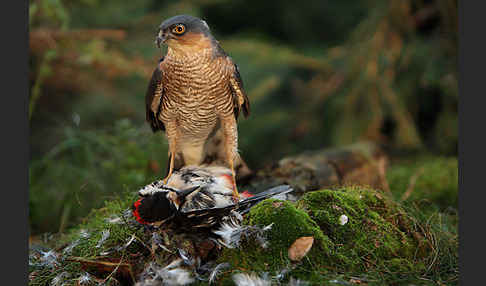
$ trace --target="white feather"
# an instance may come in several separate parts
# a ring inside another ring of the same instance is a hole
[[[96,248],[100,248],[102,245],[110,235],[110,231],[108,230],[103,230],[102,232],[102,236],[98,242],[96,246]]]
[[[267,279],[262,278],[257,275],[253,273],[249,274],[245,273],[237,273],[239,274],[235,274],[231,277],[237,286],[270,286],[272,282]]]
[[[71,275],[68,272],[64,271],[62,272],[56,276],[51,280],[50,286],[55,286],[62,285],[66,277],[67,278]]]
[[[158,192],[162,192],[167,190],[161,188],[155,184],[154,183],[145,186],[137,192],[141,196],[147,196],[152,195]]]
[[[58,254],[53,250],[52,250],[45,252],[41,251],[42,257],[41,255],[40,260],[42,265],[46,265],[51,268],[53,268],[58,265],[59,265],[58,258]]]
[[[221,263],[217,265],[216,266],[210,274],[209,277],[209,284],[212,284],[217,278],[217,277],[220,273],[222,269],[227,268],[231,265],[228,263]]]

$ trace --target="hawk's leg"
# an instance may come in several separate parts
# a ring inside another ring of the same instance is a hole
[[[233,183],[233,198],[237,203],[239,199],[239,195],[236,183],[236,178],[234,166],[235,160],[237,156],[237,125],[235,117],[232,114],[231,116],[221,119],[224,137],[224,145],[226,156],[227,162],[230,168],[232,173]]]
[[[169,144],[169,168],[167,176],[163,179],[164,184],[167,184],[168,180],[172,174],[173,173],[175,156],[176,156],[177,152],[177,127],[175,122],[173,121],[168,121],[166,125],[166,132]]]
[[[171,152],[169,152],[169,168],[167,176],[163,179],[163,183],[166,184],[167,184],[168,180],[172,174],[173,173],[174,163],[174,154]]]

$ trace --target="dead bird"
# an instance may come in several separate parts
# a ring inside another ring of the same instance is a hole
[[[216,166],[187,166],[177,171],[176,170],[165,185],[162,179],[141,188],[138,193],[142,197],[132,205],[132,212],[138,222],[147,225],[156,226],[174,224],[178,229],[190,230],[213,227],[220,224],[222,219],[234,212],[241,214],[248,212],[252,206],[265,199],[278,195],[287,194],[293,190],[290,186],[286,185],[277,186],[263,192],[253,195],[246,192],[241,193],[241,199],[235,204],[233,200],[233,180],[231,172],[228,168]]]

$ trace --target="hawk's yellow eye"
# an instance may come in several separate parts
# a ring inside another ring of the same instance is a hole
[[[184,33],[185,31],[185,26],[181,24],[179,24],[175,26],[172,30],[173,33],[176,34],[180,35]]]

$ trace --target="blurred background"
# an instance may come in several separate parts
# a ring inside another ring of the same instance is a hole
[[[112,198],[127,190],[132,191],[164,175],[167,156],[167,144],[162,133],[153,134],[145,121],[144,96],[152,71],[165,50],[156,48],[154,42],[157,28],[164,19],[179,14],[190,14],[204,19],[225,50],[238,65],[251,102],[252,114],[248,119],[239,119],[239,149],[251,168],[259,169],[285,156],[297,154],[303,151],[340,146],[364,140],[380,143],[392,158],[420,156],[426,154],[457,156],[458,85],[457,58],[457,0],[438,0],[368,1],[310,0],[306,1],[204,0],[163,1],[157,0],[117,1],[111,0],[29,0],[30,80],[29,118],[30,122],[29,210],[31,235],[61,231],[78,222],[94,208],[102,207],[106,199]]]

